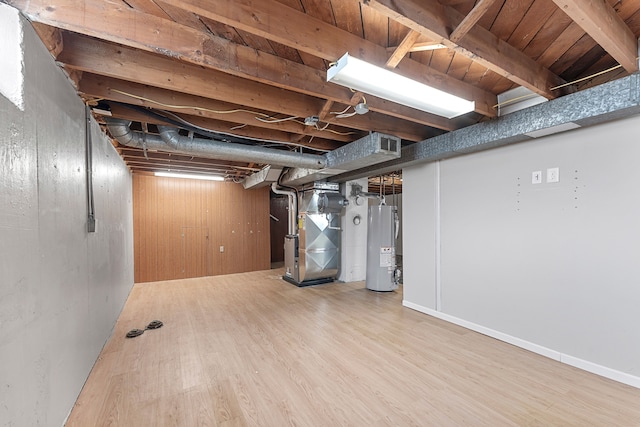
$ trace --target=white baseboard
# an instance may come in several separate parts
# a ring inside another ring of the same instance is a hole
[[[640,389],[640,377],[635,376],[565,354],[513,336],[503,333],[439,311],[403,300],[403,306],[463,327],[499,340],[516,346],[566,364],[609,379],[635,387]]]

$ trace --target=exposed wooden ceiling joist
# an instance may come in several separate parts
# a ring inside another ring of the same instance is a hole
[[[44,7],[51,2],[47,0],[13,0],[13,5],[20,8],[31,20],[110,41],[149,52],[155,52],[236,76],[336,102],[346,103],[350,96],[349,91],[339,86],[326,82],[326,73],[308,66],[238,44],[226,39],[188,27],[172,21],[109,2],[86,2],[84,8],[76,8],[76,0],[56,0],[56,7]],[[445,130],[454,130],[450,120],[370,96],[368,104],[370,109],[402,119]],[[95,26],[85,18],[94,15],[100,15],[100,27]]]
[[[521,52],[505,42],[499,39],[489,31],[477,25],[470,28],[465,37],[455,43],[448,39],[451,31],[463,22],[465,17],[455,9],[433,1],[422,2],[417,0],[360,0],[382,13],[433,40],[438,40],[450,49],[460,53],[485,66],[489,69],[547,98],[553,98],[562,95],[562,91],[553,91],[552,88],[565,83],[565,81]]]
[[[606,1],[600,0],[553,0],[556,5],[563,11],[587,33],[630,73],[638,71],[638,40],[632,32],[611,6]]]
[[[519,84],[549,98],[615,79],[637,70],[637,39],[640,35],[640,0],[526,0],[522,1],[468,0],[111,0],[0,0],[24,11],[47,47],[88,103],[102,98],[102,107],[109,103],[115,116],[133,120],[135,130],[150,125],[173,113],[190,123],[217,132],[293,146],[329,150],[355,140],[372,131],[386,132],[410,141],[418,141],[495,117],[496,95]],[[477,110],[450,121],[326,82],[326,68],[346,52],[380,66],[392,67],[400,74],[419,80],[439,89],[475,101]],[[337,119],[337,112],[345,110],[349,113],[365,96],[370,113]],[[571,85],[571,90],[550,90],[554,85],[580,78],[588,79]],[[227,176],[238,177],[244,173],[235,169]],[[602,74],[619,63],[625,67]],[[164,117],[149,117],[149,109]],[[185,159],[199,167],[197,158]]]
[[[386,48],[298,11],[274,0],[255,1],[251,0],[221,1],[193,0],[174,0],[173,4],[192,12],[294,48],[330,61],[335,61],[347,52],[364,60],[383,67],[389,58]],[[405,60],[398,69],[403,74],[469,100],[475,101],[476,111],[487,116],[495,116],[496,112],[493,107],[497,101],[495,95],[434,70],[413,60]]]
[[[244,107],[240,105],[164,89],[89,73],[84,73],[77,89],[88,99],[92,98],[110,100],[128,104],[180,113],[217,120],[223,120],[234,124],[228,130],[239,125],[247,124],[252,126],[297,134],[304,134],[324,138],[330,134],[332,139],[337,141],[348,142],[353,140],[363,134],[355,134],[347,128],[332,125],[323,131],[305,126],[297,121],[268,122],[257,120],[257,115]],[[267,111],[255,109],[256,113],[268,114]]]
[[[306,117],[316,115],[323,105],[323,100],[250,80],[242,79],[229,74],[204,69],[193,64],[177,63],[169,58],[66,32],[64,40],[64,49],[58,57],[59,61],[70,67],[92,73],[190,94],[228,102],[233,102],[239,99],[250,102],[254,108],[286,114],[292,117]],[[371,112],[365,115],[358,115],[342,119],[330,118],[331,122],[367,131],[373,130],[398,136],[411,141],[419,141],[432,131],[428,128],[414,123],[392,119],[379,113]]]

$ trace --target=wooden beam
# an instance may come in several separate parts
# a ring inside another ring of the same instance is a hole
[[[459,24],[451,34],[449,38],[452,42],[456,43],[464,37],[469,31],[481,18],[486,12],[495,2],[495,0],[479,0],[473,8]]]
[[[418,42],[414,44],[410,50],[410,52],[414,52],[425,51],[435,50],[439,49],[446,48],[446,46],[439,42]]]
[[[224,161],[178,154],[174,153],[169,153],[154,151],[148,151],[145,158],[143,149],[123,146],[119,146],[119,153],[123,156],[133,159],[149,159],[163,163],[169,163],[178,162],[191,164],[196,166],[213,167],[232,167],[250,172],[254,172],[260,170],[260,168],[254,167],[247,167],[245,162]]]
[[[249,174],[249,172],[238,170],[233,166],[222,166],[216,167],[196,166],[189,162],[184,163],[180,162],[174,162],[168,163],[146,160],[145,157],[133,159],[127,156],[123,158],[125,162],[130,168],[138,170],[153,170],[157,171],[162,170],[170,170],[173,172],[196,172],[201,173],[208,172]]]
[[[198,15],[223,23],[330,61],[335,61],[347,52],[376,65],[384,66],[389,57],[385,47],[381,46],[287,6],[276,0],[239,0],[231,1],[215,0],[172,0],[173,4]],[[495,116],[496,112],[493,106],[496,102],[495,95],[462,81],[453,78],[416,61],[407,58],[398,69],[401,74],[450,93],[475,102],[477,112],[489,116]],[[377,111],[372,98],[370,104],[371,110]]]
[[[62,34],[61,30],[55,27],[44,24],[37,22],[32,22],[32,25],[38,35],[53,57],[55,59],[58,55],[63,49],[63,41]]]
[[[330,100],[327,100],[321,109],[318,115],[320,121],[324,121],[327,115],[330,111],[332,106],[333,106],[334,102]]]
[[[88,97],[98,98],[155,109],[165,110],[181,114],[226,121],[234,127],[239,124],[244,124],[261,128],[297,134],[304,134],[305,126],[293,121],[286,121],[273,123],[256,120],[257,115],[249,111],[244,111],[244,106],[149,86],[88,73],[84,73],[79,85],[79,91]],[[333,125],[329,128],[339,132],[338,134],[327,131],[309,130],[311,135],[343,142],[350,142],[358,138],[360,134],[348,134],[350,129]],[[266,114],[270,112],[256,109],[257,113]]]
[[[403,39],[395,50],[390,56],[386,63],[386,67],[392,69],[397,67],[400,62],[410,51],[413,46],[421,34],[418,32],[410,29],[406,36]]]
[[[233,42],[178,23],[126,7],[118,7],[115,3],[91,1],[85,2],[83,8],[78,8],[75,0],[56,0],[55,7],[49,5],[49,0],[9,0],[12,5],[22,10],[32,21],[41,22],[76,32],[149,52],[158,53],[225,73],[316,97],[344,103],[350,95],[348,91],[339,86],[326,82],[326,72]],[[444,130],[453,130],[451,122],[445,118],[377,98],[370,97],[370,110]],[[101,25],[93,25],[98,19]]]
[[[248,109],[259,109],[276,112],[293,117],[303,118],[314,115],[322,108],[323,102],[319,99],[292,92],[257,82],[236,77],[228,74],[206,69],[192,64],[178,63],[169,58],[67,32],[64,38],[65,48],[59,57],[59,61],[83,71],[175,91],[227,102],[244,102]],[[368,131],[376,131],[393,135],[413,141],[420,141],[433,132],[427,127],[406,121],[399,120],[374,112],[343,119],[331,119],[338,125]]]
[[[573,20],[623,67],[627,72],[632,73],[638,71],[638,40],[633,33],[612,7],[606,1],[600,0],[553,0],[555,4]]]
[[[479,26],[471,27],[466,36],[457,44],[448,39],[451,29],[456,27],[464,20],[464,16],[453,8],[443,5],[438,2],[413,0],[360,0],[387,16],[399,22],[406,26],[415,30],[432,40],[438,40],[450,49],[467,57],[502,76],[543,96],[550,99],[558,97],[565,92],[559,91],[550,91],[551,88],[564,83],[563,79],[540,65],[520,51],[499,39],[489,31]]]

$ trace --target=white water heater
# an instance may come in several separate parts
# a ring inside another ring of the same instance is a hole
[[[397,268],[395,252],[395,243],[399,227],[399,220],[396,206],[389,206],[381,204],[378,206],[370,206],[368,218],[366,288],[375,291],[392,291],[397,289],[400,272]]]

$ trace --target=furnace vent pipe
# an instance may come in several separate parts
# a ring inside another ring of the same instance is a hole
[[[161,136],[130,130],[130,121],[118,119],[108,119],[107,126],[112,136],[122,144],[126,146],[174,153],[220,160],[257,163],[291,167],[297,167],[315,169],[323,169],[326,165],[326,157],[321,155],[307,154],[267,148],[253,145],[247,145],[200,138],[193,138],[180,135],[176,129],[164,126],[158,126]]]
[[[272,191],[276,194],[288,196],[289,202],[288,232],[289,235],[294,235],[296,230],[295,229],[296,218],[297,208],[297,196],[295,192],[286,190],[279,189],[277,183],[273,182],[271,187]]]

